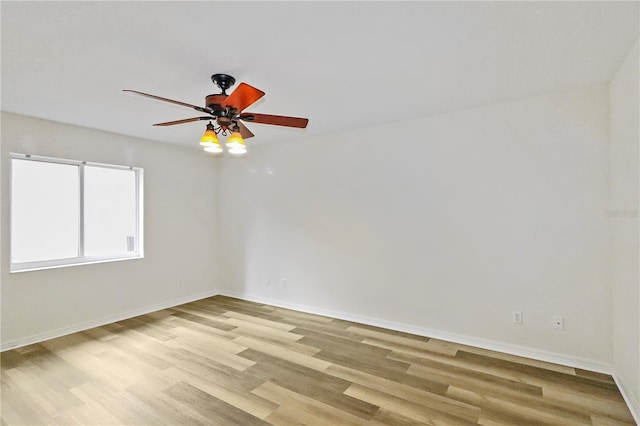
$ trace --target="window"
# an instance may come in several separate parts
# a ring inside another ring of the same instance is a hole
[[[56,159],[18,154],[11,154],[11,272],[15,272],[128,259],[143,257],[142,242],[142,184],[143,172],[141,168]]]

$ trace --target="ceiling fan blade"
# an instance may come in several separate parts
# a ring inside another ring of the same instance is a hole
[[[247,139],[253,137],[254,135],[242,122],[238,121],[237,122],[238,126],[240,130],[240,133],[243,139]]]
[[[240,115],[240,119],[249,122],[274,125],[291,127],[300,128],[306,128],[308,122],[308,118],[303,118],[284,116],[264,114],[254,113],[244,113]]]
[[[133,90],[125,89],[124,88],[123,92],[129,92],[137,94],[143,96],[158,100],[175,104],[193,109],[197,111],[213,114],[215,112],[211,109],[206,107],[202,107],[178,101],[149,94]]]
[[[238,111],[240,111],[252,104],[265,95],[264,92],[245,83],[240,83],[238,87],[225,99],[222,106],[225,107],[229,106],[234,108]]]
[[[214,120],[214,117],[193,117],[195,118],[191,118],[180,120],[165,122],[153,124],[153,126],[170,126],[180,124],[197,121],[206,120]]]

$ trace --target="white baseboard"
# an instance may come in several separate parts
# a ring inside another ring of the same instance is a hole
[[[633,416],[636,423],[640,425],[640,401],[637,394],[634,393],[631,388],[626,386],[624,381],[620,379],[614,371],[613,377],[623,397]]]
[[[292,303],[222,289],[219,294],[259,303],[340,319],[418,335],[447,341],[528,358],[606,374],[612,374],[612,366],[608,364],[546,351],[495,341],[482,339],[443,331],[420,327],[413,325],[382,320],[348,313],[329,310],[312,306]]]
[[[200,293],[167,301],[157,304],[145,306],[137,309],[103,317],[98,319],[77,324],[57,329],[51,330],[2,343],[0,347],[0,352],[21,347],[51,339],[82,331],[131,318],[179,305],[209,297],[219,294],[218,290],[211,290]]]

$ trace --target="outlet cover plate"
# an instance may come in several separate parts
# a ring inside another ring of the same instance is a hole
[[[523,323],[522,312],[520,311],[513,311],[512,316],[512,320],[514,324],[516,324],[520,325]]]

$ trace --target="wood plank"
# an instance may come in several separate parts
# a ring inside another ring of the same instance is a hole
[[[177,402],[163,393],[161,389],[150,387],[145,383],[141,383],[130,387],[125,390],[140,408],[155,414],[158,418],[162,419],[164,424],[181,425],[202,425],[204,426],[210,424],[210,420],[206,418],[191,408]]]
[[[633,418],[622,397],[616,400],[607,398],[603,398],[599,395],[590,395],[585,392],[574,392],[563,389],[545,388],[543,391],[545,398],[563,403],[566,406],[589,413],[593,417],[610,418],[617,421],[624,422],[634,422]]]
[[[254,363],[248,359],[236,355],[235,350],[232,352],[226,351],[218,347],[218,342],[210,342],[206,340],[200,341],[194,341],[188,338],[180,338],[170,342],[166,345],[170,346],[174,350],[183,348],[189,351],[203,356],[215,361],[231,367],[237,370],[242,371],[252,366]]]
[[[245,314],[229,311],[224,314],[225,317],[230,318],[234,318],[242,321],[259,325],[264,327],[271,328],[287,332],[297,327],[296,326],[276,321],[253,317]]]
[[[348,328],[349,331],[367,338],[372,338],[378,341],[384,341],[404,347],[409,347],[417,349],[429,350],[431,346],[428,344],[430,339],[425,337],[415,336],[407,337],[407,334],[391,333],[386,331],[381,331],[378,329],[366,328],[359,326],[353,326]]]
[[[16,350],[11,350],[0,353],[0,365],[2,366],[2,370],[5,371],[19,366],[26,361],[26,358]]]
[[[239,337],[233,340],[254,350],[300,365],[320,371],[326,369],[331,363],[280,345],[247,337]]]
[[[66,361],[56,354],[43,347],[38,356],[26,358],[27,362],[23,364],[23,371],[26,365],[34,365],[33,372],[38,376],[39,380],[50,383],[54,386],[60,386],[65,389],[69,389],[91,380],[90,376]]]
[[[206,326],[212,328],[224,331],[228,331],[232,330],[237,327],[232,325],[224,323],[225,317],[222,316],[216,319],[211,319],[211,317],[195,314],[188,312],[184,312],[178,311],[174,313],[173,312],[172,317],[179,318]]]
[[[492,369],[499,368],[500,370],[518,373],[553,384],[559,384],[565,386],[583,389],[589,389],[589,393],[593,392],[597,392],[605,396],[619,393],[615,383],[593,379],[588,377],[571,374],[559,374],[544,368],[536,367],[515,362],[496,359],[492,357],[464,351],[458,351],[455,358],[462,361],[467,365],[472,366],[479,366]]]
[[[290,425],[294,424],[311,425],[341,425],[348,426],[352,425],[357,426],[367,424],[364,419],[336,409],[332,406],[321,402],[317,400],[287,389],[270,382],[267,382],[254,390],[253,393],[278,404],[279,408],[266,418],[265,420],[274,425]]]
[[[427,423],[421,422],[403,415],[399,413],[394,412],[381,407],[376,413],[370,422],[366,423],[369,425],[382,426],[414,426],[427,425]]]
[[[161,329],[147,323],[137,318],[132,318],[127,320],[116,322],[120,325],[126,328],[130,332],[136,332],[147,336],[160,341],[167,341],[173,338],[172,334],[166,330]]]
[[[370,419],[378,407],[344,395],[343,392],[352,384],[348,381],[338,378],[329,374],[249,349],[240,355],[255,361],[255,365],[250,368],[247,372],[268,382],[274,383],[281,387],[324,403],[350,414],[365,419]]]
[[[27,364],[20,368],[16,368],[6,371],[6,375],[10,378],[13,383],[25,393],[31,396],[31,399],[45,412],[50,416],[54,417],[62,412],[73,407],[83,405],[83,402],[77,398],[60,384],[56,382],[47,381],[39,374],[41,370],[30,364]]]
[[[477,422],[478,415],[469,413],[465,418],[416,403],[402,399],[394,395],[379,391],[357,384],[352,384],[345,392],[345,394],[382,407],[392,412],[397,413],[412,419],[432,425],[475,425]]]
[[[238,381],[230,380],[228,376],[225,380],[219,380],[219,375],[204,375],[194,372],[187,368],[172,368],[166,372],[167,375],[190,385],[228,404],[257,418],[263,419],[273,412],[279,406],[250,392],[264,382],[261,380],[253,380],[259,384],[253,383],[249,384]]]
[[[575,373],[577,376],[586,377],[593,380],[603,381],[604,382],[615,385],[615,381],[611,375],[575,368]]]
[[[633,420],[625,421],[616,420],[609,417],[599,416],[595,415],[591,416],[592,420],[592,424],[595,426],[634,426],[637,424]]]
[[[409,364],[405,362],[389,359],[387,356],[391,354],[391,350],[375,346],[349,340],[334,336],[328,336],[321,333],[296,327],[292,332],[305,336],[297,342],[299,343],[322,349],[314,357],[320,359],[336,364],[358,369],[376,375],[389,378],[393,378],[401,376],[408,368]]]
[[[516,394],[522,394],[542,397],[542,388],[535,386],[490,375],[460,368],[452,368],[445,365],[436,363],[430,366],[420,365],[414,365],[409,368],[408,374],[412,375],[436,382],[475,391],[482,393],[501,394],[507,397]]]
[[[528,399],[532,404],[523,404],[518,398],[510,399],[495,397],[488,395],[482,395],[475,392],[451,386],[446,395],[459,401],[464,401],[477,407],[481,408],[483,418],[491,419],[494,412],[505,413],[509,413],[512,418],[521,417],[519,422],[526,422],[526,419],[534,418],[538,420],[549,424],[574,425],[591,425],[591,420],[590,416],[575,410],[571,410],[561,405],[553,405],[548,403],[541,398],[537,400],[533,399]]]
[[[409,374],[438,381],[445,377],[454,381],[450,382],[458,385],[462,382],[483,387],[499,388],[513,392],[521,392],[533,395],[542,395],[542,389],[540,386],[524,383],[516,378],[508,378],[512,376],[505,374],[491,374],[494,372],[481,369],[475,369],[460,362],[453,362],[449,363],[449,357],[440,358],[436,361],[425,357],[414,357],[408,354],[394,353],[390,357],[394,359],[399,359],[407,362],[411,362],[411,366],[408,370]]]
[[[475,406],[457,400],[442,396],[446,394],[449,386],[442,383],[436,393],[429,392],[401,383],[378,377],[349,368],[336,365],[331,365],[324,371],[329,374],[342,378],[356,384],[360,384],[369,388],[383,392],[390,393],[405,400],[428,406],[434,408],[449,411],[473,412],[472,417],[477,417],[480,410]]]
[[[239,335],[245,334],[256,336],[267,336],[274,340],[297,341],[303,337],[295,332],[283,331],[283,330],[255,323],[256,322],[250,322],[235,318],[228,318],[225,323],[235,326],[234,334]]]
[[[496,359],[515,362],[520,364],[543,368],[548,370],[571,375],[575,374],[575,369],[571,367],[552,363],[523,357],[480,348],[475,348],[470,346],[453,343],[443,342],[446,344],[448,343],[451,347],[468,352],[489,356]]]
[[[29,392],[32,391],[26,383],[20,386],[8,375],[6,371],[2,371],[0,392],[1,402],[1,408],[0,412],[2,419],[7,425],[11,424],[16,425],[44,425],[53,423],[53,418],[36,401]],[[41,399],[42,395],[35,395],[36,398]]]
[[[181,404],[189,407],[195,410],[206,418],[210,419],[212,425],[227,425],[231,424],[240,425],[268,425],[268,423],[248,413],[236,408],[193,386],[187,383],[181,382],[163,391],[163,393]]]
[[[161,423],[161,419],[154,414],[141,410],[139,406],[125,393],[115,392],[99,383],[95,382],[81,385],[71,390],[72,393],[90,407],[90,413],[98,413],[99,417],[106,419],[114,416],[117,420],[116,424],[143,424],[148,425]]]

